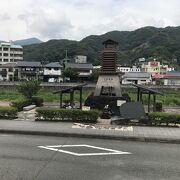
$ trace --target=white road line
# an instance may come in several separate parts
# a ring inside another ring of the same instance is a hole
[[[54,151],[61,152],[68,154],[74,155],[78,156],[78,153],[76,153],[69,151],[62,150],[48,147],[43,146],[39,146],[37,147],[42,148]]]
[[[115,154],[119,155],[117,154],[121,155],[126,154],[132,154],[128,152],[124,152],[120,151],[121,152],[118,152],[114,153],[116,152],[112,153],[114,152],[110,153],[80,153],[79,156],[94,156],[107,155],[117,155]]]
[[[89,145],[81,144],[79,145],[51,145],[53,146],[49,145],[51,146],[45,146],[48,147],[78,147],[87,146]]]
[[[107,148],[105,148],[89,145],[83,144],[79,144],[81,145],[60,145],[44,146],[39,146],[37,147],[41,148],[54,151],[60,152],[73,155],[78,156],[94,156],[107,155],[111,155],[120,154],[118,155],[127,154],[132,154],[129,152],[125,152],[111,149]],[[105,150],[103,151],[108,151],[110,152],[100,153],[77,153],[70,151],[60,149],[58,148],[62,148],[65,147],[86,147],[94,149]]]

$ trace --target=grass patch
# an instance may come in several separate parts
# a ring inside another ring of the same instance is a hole
[[[23,96],[16,90],[9,90],[11,89],[7,90],[3,89],[1,90],[0,91],[0,101],[10,101],[19,100],[23,99]]]
[[[178,91],[167,91],[162,94],[164,95],[157,95],[156,97],[156,101],[161,101],[163,105],[168,106],[180,106],[180,92]],[[134,91],[129,91],[128,93],[132,100],[135,101],[137,100],[137,93]],[[146,104],[147,106],[148,100],[148,95],[144,94],[146,95],[143,95],[143,104]],[[153,101],[153,97],[151,95],[151,101]]]
[[[157,95],[157,101],[161,101],[163,105],[168,106],[180,106],[180,92],[178,91],[166,91],[163,96],[159,95]],[[16,90],[10,90],[0,89],[0,101],[7,101],[22,100],[23,98],[23,96]],[[37,96],[38,96],[44,99],[44,102],[59,102],[59,94],[53,94],[54,90],[42,89],[38,92]],[[129,92],[126,91],[134,102],[137,98],[137,95],[135,91],[129,90]],[[83,101],[83,103],[88,96],[89,96],[92,91],[90,90],[83,90],[83,96],[82,94]],[[75,102],[79,102],[79,92],[77,91],[75,91],[74,98]],[[143,95],[143,103],[146,104],[147,104],[148,100],[148,95]],[[64,94],[63,96],[63,100],[68,100],[70,99],[69,94]],[[153,99],[151,96],[151,100]]]
[[[9,101],[22,100],[24,97],[16,90],[9,90],[1,89],[0,92],[0,101]],[[37,96],[38,96],[44,99],[44,102],[59,102],[59,94],[53,94],[54,91],[52,90],[41,89],[38,93]],[[91,92],[90,90],[84,90],[83,93],[82,98],[84,103],[85,100]],[[77,91],[75,91],[74,98],[75,101],[79,102],[79,92]],[[63,100],[69,100],[70,97],[69,94],[64,94],[63,96]]]

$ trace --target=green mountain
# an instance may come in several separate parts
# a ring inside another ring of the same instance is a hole
[[[89,62],[91,62],[94,64],[99,64],[100,54],[102,47],[102,42],[107,39],[113,39],[119,43],[119,54],[118,59],[119,63],[124,64],[131,64],[135,63],[138,59],[142,57],[147,58],[155,58],[164,62],[171,63],[174,61],[180,63],[180,26],[178,27],[168,27],[164,28],[146,27],[138,29],[134,31],[114,31],[101,35],[92,35],[85,38],[80,41],[74,41],[62,39],[60,40],[52,40],[39,44],[24,46],[24,60],[33,61],[57,61],[63,59],[65,56],[65,50],[68,50],[68,56],[72,57],[79,54],[87,56]]]
[[[23,39],[14,41],[15,44],[22,45],[22,46],[26,45],[37,44],[42,43],[42,41],[34,37],[34,38]]]

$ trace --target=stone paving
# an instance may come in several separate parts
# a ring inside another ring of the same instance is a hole
[[[157,127],[153,127],[135,126],[131,127],[127,126],[122,126],[122,130],[106,129],[102,129],[104,130],[99,129],[85,128],[73,128],[71,127],[75,125],[74,124],[70,122],[49,122],[17,120],[0,120],[0,133],[6,133],[25,134],[44,135],[48,136],[49,135],[54,136],[81,137],[109,139],[131,140],[142,141],[162,142],[173,143],[180,143],[180,128]]]
[[[33,110],[25,111],[18,112],[18,120],[22,120],[25,121],[23,120],[27,121],[26,120],[30,121],[34,121],[35,119],[36,114],[36,110],[35,109],[31,109]]]

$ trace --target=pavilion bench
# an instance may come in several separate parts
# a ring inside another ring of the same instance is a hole
[[[24,112],[25,111],[28,111],[33,109],[37,106],[35,105],[30,105],[23,107]]]

